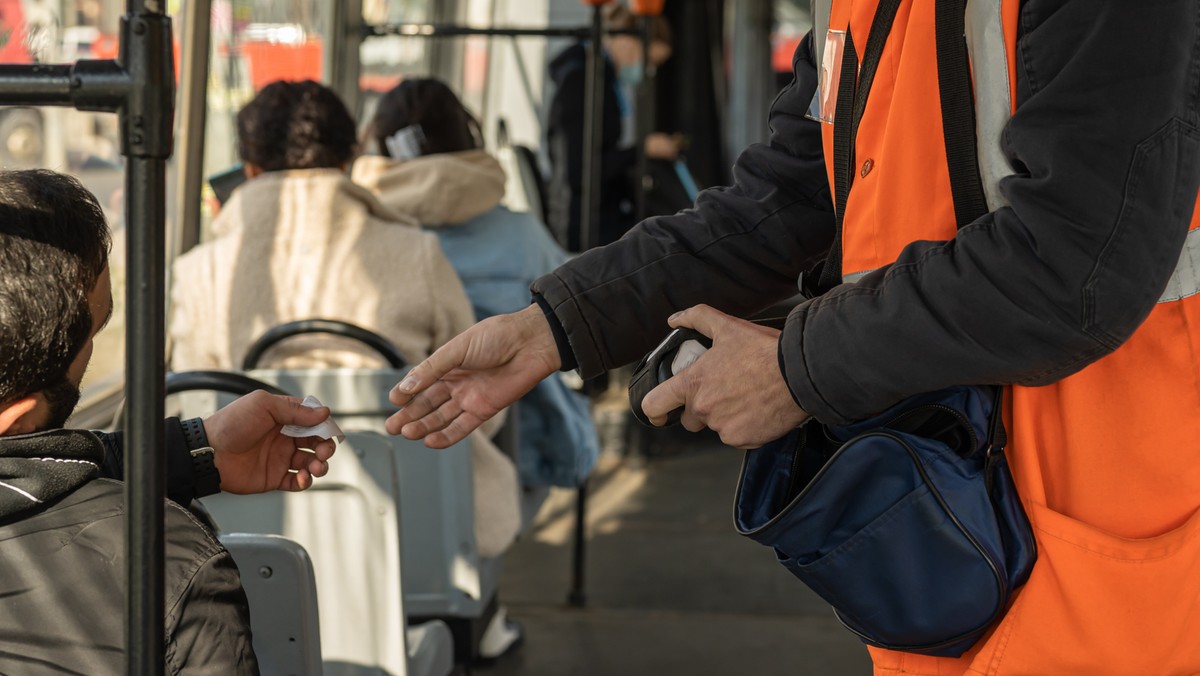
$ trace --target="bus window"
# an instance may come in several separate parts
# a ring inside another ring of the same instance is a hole
[[[246,0],[212,0],[211,38],[203,176],[221,175],[239,162],[236,147],[236,117],[238,112],[265,85],[278,80],[321,80],[327,16],[323,0],[289,0],[277,2],[253,2]],[[211,188],[206,184],[203,188],[201,242],[211,237],[207,226],[219,205]]]
[[[123,381],[125,324],[124,317],[125,244],[124,163],[121,151],[117,116],[55,107],[0,107],[0,167],[15,169],[43,167],[73,175],[97,197],[112,231],[113,248],[110,258],[115,313],[103,332],[96,337],[93,359],[82,386],[84,404],[95,397],[118,391]],[[116,57],[118,22],[125,9],[124,0],[0,0],[0,62],[7,64],[63,63],[83,59],[106,59]]]
[[[426,40],[391,35],[373,37],[363,40],[359,49],[360,64],[359,83],[362,98],[361,119],[366,120],[373,114],[378,98],[399,83],[405,75],[429,75],[431,67],[431,44]],[[433,0],[364,0],[362,4],[362,20],[365,25],[385,25],[407,23],[423,23],[435,20]]]

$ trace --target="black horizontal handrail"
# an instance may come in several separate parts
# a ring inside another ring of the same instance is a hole
[[[300,335],[319,334],[327,334],[352,339],[362,343],[378,352],[393,369],[402,369],[407,366],[407,362],[393,343],[377,333],[344,321],[324,319],[308,319],[295,321],[279,325],[268,330],[249,347],[242,363],[243,370],[255,369],[266,351],[285,339]]]
[[[167,395],[177,394],[190,391],[209,391],[222,392],[242,397],[259,389],[275,395],[291,396],[291,394],[274,385],[266,383],[241,373],[229,371],[207,370],[192,371],[174,372],[167,374],[165,390]]]
[[[409,37],[453,37],[476,36],[499,37],[533,37],[587,39],[592,35],[592,28],[588,26],[532,27],[475,27],[452,24],[409,23],[405,24],[388,24],[364,25],[362,29],[364,38],[394,35]],[[604,33],[610,35],[622,34],[631,35],[641,35],[640,29],[604,29]]]

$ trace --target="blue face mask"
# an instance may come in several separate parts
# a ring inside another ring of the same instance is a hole
[[[630,87],[635,87],[640,84],[644,77],[644,70],[642,62],[640,60],[635,63],[621,66],[617,74],[618,80],[623,84]]]

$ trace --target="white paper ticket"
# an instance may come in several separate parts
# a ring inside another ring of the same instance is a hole
[[[311,426],[285,425],[281,430],[282,434],[291,437],[306,437],[315,436],[325,439],[336,438],[339,443],[345,440],[345,435],[331,416],[317,425]],[[303,398],[302,405],[311,408],[317,408],[324,405],[314,396],[310,395]]]

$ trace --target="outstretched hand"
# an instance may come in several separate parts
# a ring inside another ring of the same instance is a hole
[[[310,408],[302,405],[300,400],[291,397],[272,395],[260,390],[240,398],[204,420],[205,432],[214,451],[214,462],[221,476],[221,489],[226,492],[241,494],[261,493],[273,490],[302,491],[311,486],[314,477],[324,476],[328,470],[328,461],[337,448],[335,442],[317,437],[295,438],[281,434],[282,426],[290,424],[308,426],[317,425],[329,416],[329,408]]]
[[[561,361],[550,327],[538,306],[532,305],[519,312],[487,318],[445,344],[412,370],[390,393],[390,401],[403,408],[386,421],[387,431],[414,440],[423,439],[430,448],[446,448],[463,439],[484,422],[529,392],[539,382],[559,369]]]
[[[680,421],[688,431],[698,431],[706,427],[718,432],[724,444],[743,449],[756,448],[785,435],[809,417],[795,402],[780,371],[777,354],[780,331],[727,315],[707,305],[699,305],[672,316],[668,322],[673,328],[684,327],[693,328],[713,340],[713,346],[682,372],[664,382],[647,394],[642,403],[643,411],[655,425],[665,425],[669,412],[684,406]]]

